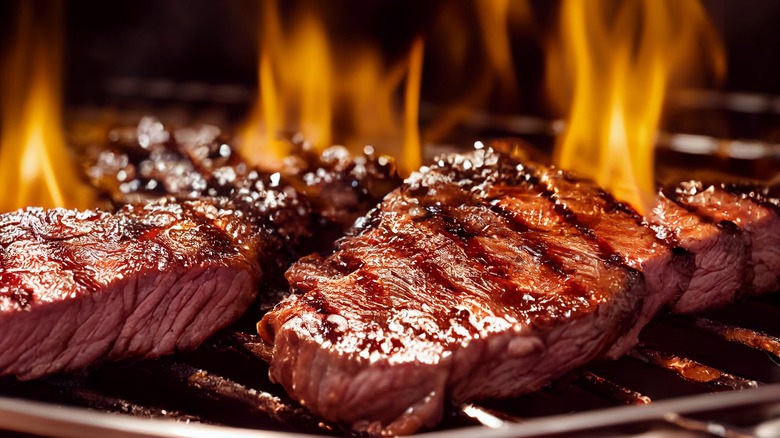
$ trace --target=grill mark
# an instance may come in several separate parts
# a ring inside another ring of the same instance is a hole
[[[743,228],[732,221],[726,220],[716,220],[710,215],[706,214],[698,209],[684,202],[680,198],[681,194],[677,192],[674,188],[666,187],[661,190],[662,195],[679,207],[696,216],[704,223],[717,226],[720,231],[735,235],[739,234],[740,235],[744,234]]]
[[[449,213],[449,209],[444,209],[440,207],[436,206],[436,208],[429,207],[428,210],[439,210],[429,219],[438,222],[443,233],[447,237],[455,243],[473,260],[478,261],[480,270],[487,273],[496,278],[497,281],[508,277],[508,268],[492,255],[476,238],[478,234],[468,230],[468,227],[461,221]],[[499,282],[504,286],[507,286],[506,282]]]
[[[490,206],[490,210],[497,214],[504,219],[509,229],[518,234],[525,234],[530,245],[523,247],[545,266],[565,280],[571,273],[563,265],[562,261],[557,257],[551,254],[546,243],[533,238],[533,233],[529,233],[530,230],[527,225],[516,218],[512,212],[496,204]]]
[[[525,175],[525,180],[532,185],[534,190],[538,191],[552,206],[554,211],[566,222],[582,233],[586,239],[595,244],[599,250],[599,254],[602,260],[610,264],[634,271],[633,267],[629,266],[627,261],[624,256],[616,251],[614,247],[595,233],[591,228],[581,223],[576,213],[567,206],[559,201],[558,197],[546,184],[542,183],[537,171],[519,163],[522,167],[521,173]],[[563,173],[564,177],[571,182],[570,175]]]
[[[436,264],[430,262],[428,258],[423,256],[428,253],[419,251],[417,246],[409,240],[414,237],[406,233],[393,233],[393,249],[400,254],[399,259],[415,260],[415,265],[404,265],[410,270],[419,272],[428,283],[439,285],[446,289],[454,295],[460,294],[460,290],[450,281],[449,281]],[[385,232],[381,225],[376,229],[381,232]]]
[[[770,201],[766,196],[761,188],[759,187],[748,184],[720,184],[720,188],[727,192],[740,198],[749,200],[771,211],[776,215],[780,216],[780,206]]]
[[[470,232],[467,226],[460,220],[437,206],[432,209],[438,213],[427,220],[433,221],[437,230],[460,247],[472,259],[479,263],[478,268],[481,272],[485,272],[490,276],[482,276],[484,280],[490,281],[493,286],[504,292],[497,299],[513,308],[522,307],[515,297],[520,297],[533,291],[525,290],[507,279],[508,275],[506,266],[494,258],[475,238],[479,233]],[[518,243],[518,248],[538,260],[541,266],[545,266],[552,275],[556,275],[560,278],[563,293],[574,296],[585,296],[586,289],[580,280],[567,281],[573,273],[565,271],[559,258],[552,255],[549,250],[546,243],[533,239],[532,247],[528,245],[530,239],[535,233],[529,235],[522,231],[524,244]],[[503,214],[498,214],[502,224],[509,230],[517,232],[517,228],[527,230],[524,225],[507,218]],[[475,205],[486,214],[497,214],[494,209],[484,204]],[[535,325],[543,324],[544,317],[538,316],[528,322]],[[535,312],[529,310],[529,315]],[[498,273],[492,271],[498,269]]]
[[[562,215],[571,224],[579,229],[603,250],[607,260],[631,270],[637,270],[628,264],[626,257],[615,249],[604,239],[587,226],[580,223],[577,214],[566,207],[557,195],[543,184],[538,189],[550,194],[549,200],[554,203],[556,208],[563,212],[568,211],[572,213]],[[648,229],[641,215],[623,203],[618,201],[608,192],[597,186],[592,186],[598,198],[605,202],[604,211],[609,213],[627,215],[633,220],[637,227]],[[654,240],[667,248],[670,252],[680,255],[688,253],[680,247],[677,237],[671,235],[662,240],[654,231],[652,235]],[[557,171],[566,182],[575,184],[584,181],[565,171]],[[533,168],[532,172],[539,172]]]

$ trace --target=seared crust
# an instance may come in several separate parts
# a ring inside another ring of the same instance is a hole
[[[28,209],[0,216],[0,351],[0,374],[28,379],[80,368],[106,358],[153,357],[194,348],[211,335],[243,314],[255,297],[262,274],[257,255],[279,245],[277,238],[261,233],[242,218],[240,213],[200,202],[163,201],[141,206],[127,206],[115,212]]]
[[[299,261],[286,273],[294,294],[266,315],[258,325],[259,334],[275,348],[269,374],[292,395],[317,414],[372,433],[403,434],[437,423],[447,398],[456,402],[491,397],[504,397],[538,389],[552,379],[615,348],[628,348],[620,337],[636,323],[647,295],[642,274],[606,247],[597,235],[588,234],[556,207],[557,203],[547,192],[539,193],[537,173],[510,158],[487,149],[464,155],[452,155],[410,177],[400,189],[390,194],[378,209],[358,224],[353,236],[343,239],[328,259],[314,256]]]

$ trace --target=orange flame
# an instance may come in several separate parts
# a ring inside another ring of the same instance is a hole
[[[417,117],[424,45],[421,37],[414,39],[406,58],[388,65],[379,48],[367,43],[355,44],[348,49],[333,47],[324,21],[313,12],[313,8],[303,8],[291,23],[284,23],[276,0],[262,1],[261,13],[260,52],[258,72],[259,90],[255,105],[239,136],[242,140],[242,153],[250,162],[261,167],[276,168],[289,153],[290,144],[281,137],[284,133],[298,132],[317,149],[321,150],[338,142],[357,152],[370,143],[380,152],[402,158],[401,167],[412,170],[420,164],[420,151]],[[404,97],[403,110],[397,104],[399,93]]]
[[[0,199],[0,211],[10,211],[27,206],[82,208],[93,204],[92,195],[81,182],[69,156],[62,134],[60,106],[61,102],[62,1],[47,2],[45,10],[35,10],[36,2],[19,2],[20,11],[14,35],[4,60],[2,78],[2,103],[0,107],[0,120],[2,131],[0,138],[0,187],[5,187],[5,194]]]
[[[565,133],[560,138],[554,154],[555,164],[594,179],[618,198],[645,212],[654,201],[653,150],[666,94],[674,79],[701,62],[700,55],[706,52],[718,76],[726,69],[722,48],[704,10],[698,0],[564,0],[561,7],[561,47],[552,46],[548,74],[548,85],[553,96],[558,102],[572,100]]]
[[[515,66],[512,51],[512,34],[518,31],[532,31],[534,19],[530,1],[495,0],[485,1],[476,0],[470,3],[446,2],[433,27],[433,36],[430,43],[435,57],[440,57],[435,73],[450,75],[462,80],[457,83],[448,78],[441,78],[446,84],[446,93],[454,98],[447,102],[447,107],[424,129],[423,136],[427,142],[439,142],[462,121],[493,98],[503,104],[516,105],[519,95]]]

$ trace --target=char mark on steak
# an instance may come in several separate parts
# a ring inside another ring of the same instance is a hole
[[[344,149],[332,148],[321,155],[299,155],[284,174],[258,171],[246,165],[215,126],[170,131],[154,118],[144,118],[136,129],[114,130],[112,145],[88,153],[87,174],[92,184],[119,206],[116,212],[29,209],[0,216],[0,348],[0,374],[29,379],[84,367],[100,360],[153,357],[194,348],[209,336],[239,318],[249,307],[260,289],[266,296],[298,253],[311,249],[310,240],[326,245],[333,241],[320,233],[311,240],[315,226],[328,227],[340,235],[346,222],[363,213],[396,182],[395,167],[368,156],[351,158]]]
[[[717,220],[701,214],[681,201],[681,194],[673,190],[662,190],[657,194],[655,206],[647,217],[659,234],[674,236],[684,248],[695,254],[696,269],[687,290],[676,302],[670,302],[670,309],[677,313],[695,313],[724,306],[733,302],[750,290],[753,279],[753,269],[751,263],[751,239],[748,233],[731,221]]]
[[[196,201],[180,203],[164,200],[154,204],[126,206],[115,212],[28,209],[0,216],[0,374],[30,379],[85,367],[103,359],[147,358],[195,348],[208,337],[242,315],[255,297],[263,271],[258,262],[281,246],[282,239],[258,228],[239,212]]]
[[[780,210],[775,199],[765,196],[760,191],[748,186],[718,184],[706,185],[699,182],[691,181],[682,184],[676,188],[675,194],[680,203],[714,222],[725,221],[732,222],[745,231],[751,242],[751,263],[753,271],[753,280],[750,294],[759,295],[780,289]]]
[[[559,207],[569,213],[565,216],[580,229],[609,247],[615,256],[629,266],[642,272],[648,292],[634,326],[629,329],[620,343],[616,343],[608,356],[612,358],[620,357],[638,340],[638,336],[643,327],[665,306],[676,301],[688,287],[695,268],[694,255],[682,248],[672,236],[661,236],[649,227],[643,218],[631,208],[617,201],[607,192],[591,181],[562,170],[537,165],[535,172],[545,189],[553,193],[553,199]]]
[[[664,302],[652,295],[669,292],[660,285],[671,287],[675,298],[687,285],[693,257],[658,239],[633,211],[617,203],[592,184],[553,169],[527,166],[490,150],[446,157],[411,177],[356,227],[353,235],[340,241],[334,254],[325,259],[316,255],[298,261],[286,274],[294,292],[259,322],[258,331],[273,348],[270,376],[315,413],[371,433],[409,433],[438,422],[447,399],[457,402],[492,397],[505,397],[535,390],[569,370],[601,356],[621,354],[634,343],[633,327],[642,326]]]

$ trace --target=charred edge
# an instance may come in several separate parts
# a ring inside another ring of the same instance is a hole
[[[631,389],[624,387],[604,378],[587,371],[584,371],[578,378],[577,383],[585,389],[607,399],[617,403],[628,405],[641,405],[648,404],[652,401],[651,398]]]
[[[684,380],[705,385],[714,390],[718,391],[754,388],[758,386],[758,382],[738,377],[688,358],[678,356],[649,348],[640,343],[629,352],[629,356],[642,362],[662,368],[673,372]]]

